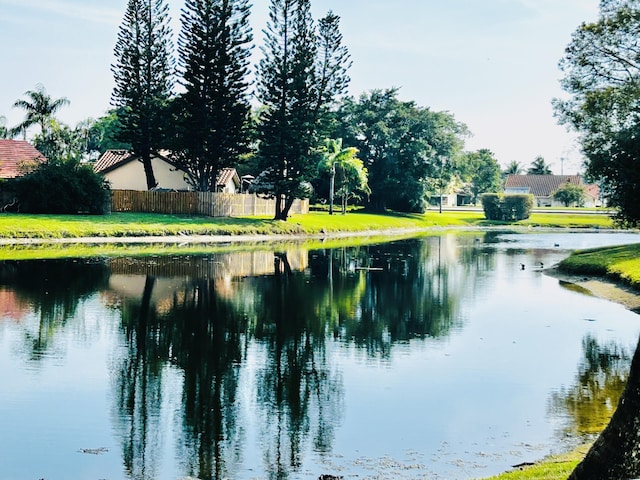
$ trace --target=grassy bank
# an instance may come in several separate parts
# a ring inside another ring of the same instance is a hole
[[[623,282],[629,285],[640,295],[640,244],[619,246],[585,250],[575,252],[559,264],[559,269],[564,273],[589,276],[600,276]],[[551,457],[531,466],[505,473],[486,480],[565,480],[589,449],[586,445],[567,454],[557,457]]]
[[[502,226],[577,228],[612,228],[612,221],[607,215],[554,213],[533,214],[530,219],[513,224],[487,221],[481,211],[447,211],[442,213],[430,212],[423,214],[396,214],[378,215],[363,213],[350,213],[346,215],[329,215],[323,212],[313,212],[307,215],[292,216],[286,223],[264,218],[228,218],[190,217],[173,215],[118,213],[105,216],[77,216],[4,214],[0,215],[0,238],[65,238],[98,237],[160,236],[177,235],[241,235],[319,234],[319,233],[414,229],[426,229],[436,227],[471,227]]]
[[[640,291],[640,244],[584,250],[575,253],[559,264],[559,268],[562,272],[580,275],[586,275],[603,276],[617,281],[621,281],[639,291]]]

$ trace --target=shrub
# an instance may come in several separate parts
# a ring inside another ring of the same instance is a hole
[[[75,160],[70,160],[65,162],[51,161],[40,165],[29,173],[12,181],[10,188],[20,206],[20,211],[26,213],[76,214],[80,213],[97,214],[107,214],[110,209],[110,189],[101,176],[95,173],[90,165],[82,164]]]
[[[493,193],[490,193],[482,195],[481,200],[485,215],[488,220],[502,220],[501,195]]]
[[[488,220],[509,221],[517,221],[529,218],[533,207],[534,201],[533,195],[520,194],[510,195],[486,194],[482,196],[482,203],[485,215]]]

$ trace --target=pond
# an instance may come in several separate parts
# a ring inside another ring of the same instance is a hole
[[[467,232],[402,240],[388,243],[309,251],[290,245],[274,250],[195,255],[0,262],[0,479],[159,479],[316,479],[324,473],[353,478],[481,478],[565,449],[594,432],[616,405],[640,331],[640,317],[619,305],[578,292],[544,272],[577,248],[640,242],[640,234],[626,233],[471,234]]]

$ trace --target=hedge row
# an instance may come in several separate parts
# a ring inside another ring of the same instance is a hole
[[[488,220],[507,221],[517,221],[529,218],[534,204],[534,196],[529,194],[514,194],[510,195],[494,194],[484,194],[481,198],[485,216]]]

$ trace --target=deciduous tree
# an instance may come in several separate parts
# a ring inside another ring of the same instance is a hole
[[[480,194],[487,193],[498,193],[502,188],[502,183],[500,167],[493,153],[487,149],[481,149],[475,152],[469,152],[461,156],[458,165],[458,170],[462,181],[468,185],[473,204],[477,203]]]
[[[555,100],[555,107],[562,121],[580,133],[580,139],[586,158],[587,175],[601,181],[610,204],[619,208],[619,221],[633,225],[640,225],[640,170],[639,166],[640,138],[640,5],[637,0],[600,0],[600,16],[595,22],[583,24],[575,31],[560,63],[564,75],[562,86],[570,95],[569,100]],[[640,478],[640,344],[636,348],[625,390],[607,428],[603,431],[585,457],[570,476],[570,480],[606,480]]]
[[[418,106],[413,102],[402,101],[397,98],[398,89],[376,90],[361,95],[359,99],[346,98],[338,111],[339,124],[334,137],[343,138],[345,143],[356,147],[368,173],[371,192],[366,208],[375,211],[383,211],[388,208],[404,211],[423,211],[426,207],[427,196],[439,193],[441,184],[447,184],[451,173],[451,162],[443,159],[454,159],[460,152],[463,145],[462,137],[467,133],[466,127],[447,112],[434,112],[427,108]]]
[[[584,23],[575,31],[560,63],[563,74],[562,87],[570,95],[568,99],[554,100],[556,111],[562,122],[579,133],[583,151],[586,156],[586,174],[593,180],[599,181],[610,205],[619,207],[618,220],[633,226],[640,224],[640,165],[640,94],[640,5],[637,0],[600,0],[600,16],[595,22]]]
[[[580,207],[584,205],[586,194],[585,190],[583,186],[574,184],[570,182],[564,182],[553,194],[553,198],[567,207],[572,206],[576,206]]]

